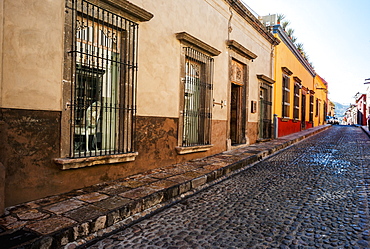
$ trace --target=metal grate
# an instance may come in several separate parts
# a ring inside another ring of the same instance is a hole
[[[261,139],[267,139],[272,137],[272,86],[268,85],[269,84],[262,83],[260,89],[260,126],[259,135]]]
[[[71,158],[129,153],[134,151],[134,139],[136,104],[137,54],[137,39],[138,25],[135,23],[113,13],[83,0],[70,0],[72,12],[72,85],[71,97],[72,101],[71,124]]]
[[[310,95],[310,101],[309,112],[310,110],[309,121],[312,122],[313,122],[314,110],[314,96],[312,95]]]
[[[283,97],[282,104],[282,118],[289,118],[290,114],[289,110],[290,110],[290,78],[284,75],[283,78],[283,84],[282,88],[283,92],[282,93]]]
[[[295,84],[294,87],[294,108],[293,117],[296,121],[297,120],[299,119],[299,108],[300,98],[299,100],[300,96],[300,86],[297,84]]]
[[[210,57],[194,49],[188,47],[184,48],[185,52],[185,69],[184,92],[183,127],[183,137],[182,146],[186,146],[209,145],[211,138],[212,101],[212,93],[213,87],[212,83],[213,69],[213,58]]]

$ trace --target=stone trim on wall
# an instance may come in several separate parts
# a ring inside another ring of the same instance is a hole
[[[258,56],[252,52],[236,41],[234,40],[228,40],[227,42],[227,46],[238,53],[250,60],[256,59]]]
[[[293,78],[296,82],[301,83],[302,81],[299,77],[295,76]]]
[[[257,77],[258,79],[266,83],[271,84],[271,85],[275,83],[275,80],[274,80],[267,76],[262,74],[258,74]]]
[[[115,13],[129,18],[135,21],[145,22],[151,20],[154,16],[153,14],[134,4],[126,0],[88,0],[88,1],[101,7],[105,9],[107,9]]]
[[[283,67],[281,68],[283,72],[289,76],[290,76],[294,73],[286,67]]]
[[[212,143],[211,145],[194,146],[188,147],[176,147],[176,150],[178,154],[183,155],[181,154],[186,154],[198,152],[204,152],[209,150],[213,147]]]
[[[181,33],[176,33],[176,38],[182,42],[188,43],[202,50],[212,56],[217,56],[222,52],[217,49],[211,46],[195,37],[191,35],[186,32],[179,32]]]
[[[87,167],[97,165],[104,165],[116,163],[120,163],[125,162],[134,161],[136,156],[138,155],[138,152],[133,152],[135,153],[130,153],[114,155],[109,155],[92,157],[82,158],[58,158],[54,159],[55,164],[59,166],[61,170],[73,169]]]

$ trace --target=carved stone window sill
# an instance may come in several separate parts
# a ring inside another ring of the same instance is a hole
[[[186,154],[200,152],[204,152],[209,150],[214,146],[212,145],[202,145],[200,146],[182,147],[176,147],[176,150],[178,154],[183,155],[181,154]]]
[[[112,164],[117,163],[121,163],[125,162],[134,161],[136,157],[138,154],[138,152],[132,152],[134,153],[130,153],[115,155],[110,155],[100,156],[81,158],[58,158],[54,159],[54,162],[59,166],[61,170],[75,169],[79,168],[88,167],[96,165]]]

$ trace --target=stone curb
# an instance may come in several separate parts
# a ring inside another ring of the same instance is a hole
[[[100,184],[84,189],[74,191],[61,195],[42,199],[8,208],[5,216],[0,217],[0,244],[8,243],[8,248],[69,248],[83,247],[93,241],[120,229],[127,227],[144,218],[153,214],[229,177],[242,171],[270,155],[308,137],[327,129],[332,125],[323,125],[269,141],[239,148],[214,155],[154,170],[110,183]]]
[[[361,128],[369,137],[370,139],[370,131],[369,131],[367,126],[361,126]]]

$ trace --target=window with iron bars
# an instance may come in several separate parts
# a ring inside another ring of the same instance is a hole
[[[314,112],[314,96],[312,95],[310,95],[310,108],[309,106],[310,110],[309,121],[312,122],[313,122]]]
[[[289,118],[290,112],[289,113],[290,107],[290,80],[288,76],[284,75],[283,78],[282,95],[283,95],[282,104],[282,118]]]
[[[300,95],[300,86],[297,84],[295,84],[294,87],[294,110],[293,117],[296,121],[297,120],[299,119],[299,111]]]
[[[213,69],[213,58],[210,57],[198,51],[188,47],[185,47],[185,75],[183,83],[184,95],[182,141],[182,146],[186,147],[188,146],[211,145],[211,136],[212,100],[212,93],[213,87],[212,83]]]
[[[70,123],[71,127],[71,150],[70,157],[75,158],[119,154],[134,152],[134,139],[136,104],[137,53],[137,35],[138,25],[133,22],[88,2],[84,0],[70,0],[72,12],[72,66],[72,87],[71,91],[72,107]]]

